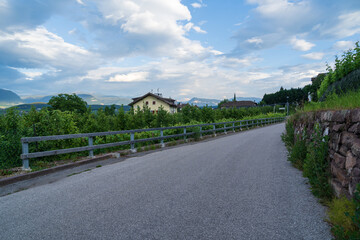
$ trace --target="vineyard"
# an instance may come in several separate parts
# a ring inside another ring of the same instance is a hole
[[[171,114],[160,108],[157,114],[151,113],[150,109],[145,107],[136,111],[132,110],[126,113],[122,108],[117,112],[108,108],[104,110],[100,109],[97,113],[93,113],[90,108],[86,112],[72,111],[63,111],[50,108],[45,108],[39,111],[34,108],[28,113],[22,114],[15,108],[8,109],[6,113],[0,117],[0,169],[7,169],[20,166],[22,163],[20,158],[21,150],[21,145],[20,138],[26,137],[58,135],[82,133],[86,133],[140,129],[197,124],[215,122],[221,122],[248,119],[283,116],[283,114],[273,113],[274,108],[269,106],[265,107],[230,109],[218,109],[214,110],[209,107],[199,108],[191,106],[185,106],[180,113]],[[41,142],[37,143],[33,143],[29,145],[30,152],[45,151],[56,149],[60,149],[85,146],[88,144],[87,139],[69,139],[65,140]],[[87,156],[86,152],[72,154],[65,154],[60,156],[44,157],[32,162],[32,168],[36,169],[38,163],[49,162],[65,159],[75,159],[82,156]],[[94,145],[130,140],[130,134],[121,134],[112,136],[103,136],[94,138]],[[150,132],[143,132],[135,135],[135,139],[149,138],[154,137],[158,133]],[[107,149],[96,150],[94,154],[126,149],[130,146],[120,146]],[[182,129],[170,129],[163,133],[166,135],[179,134]],[[158,142],[151,142],[149,143],[137,143],[136,147],[144,147]],[[166,141],[172,141],[177,140],[171,138]],[[197,131],[197,129],[189,129],[189,131]]]

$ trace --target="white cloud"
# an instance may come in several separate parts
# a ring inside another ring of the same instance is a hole
[[[302,57],[307,59],[314,60],[322,60],[325,54],[321,52],[313,52],[311,53],[310,53],[302,55]]]
[[[149,72],[133,72],[132,73],[124,74],[118,74],[113,77],[112,77],[107,81],[110,82],[141,82],[148,81]]]
[[[19,31],[14,33],[0,32],[0,53],[6,53],[17,57],[17,60],[26,64],[34,64],[42,67],[45,65],[49,65],[55,68],[76,68],[83,67],[87,65],[91,65],[95,62],[91,59],[97,57],[87,50],[81,47],[65,42],[64,39],[55,34],[50,32],[44,27],[37,27],[36,29],[32,30]]]
[[[84,5],[85,5],[83,1],[81,0],[76,0],[79,4]]]
[[[352,36],[358,33],[360,33],[360,11],[355,11],[353,12],[347,13],[339,15],[338,17],[335,25],[330,27],[328,26],[324,26],[324,30],[322,32],[323,35],[329,35],[334,36],[338,38],[343,38]]]
[[[208,33],[207,32],[203,30],[199,27],[198,26],[194,26],[193,28],[196,32],[206,34],[204,33]]]
[[[349,49],[354,48],[355,45],[353,41],[337,41],[333,46],[334,49],[338,50],[345,51]]]
[[[249,43],[255,43],[253,44],[258,45],[264,42],[263,41],[261,38],[257,37],[255,37],[245,40]]]
[[[315,46],[315,44],[308,42],[307,41],[302,39],[298,39],[295,37],[294,36],[291,40],[291,42],[293,49],[300,51],[307,51],[311,49],[311,48]]]
[[[199,3],[195,2],[191,4],[192,7],[196,8],[200,8],[203,6]]]

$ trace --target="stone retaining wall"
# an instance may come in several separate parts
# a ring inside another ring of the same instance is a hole
[[[314,124],[319,122],[323,135],[329,135],[329,159],[332,177],[331,184],[337,196],[344,195],[351,197],[355,190],[356,184],[360,183],[360,109],[356,109],[352,110],[327,111],[317,112],[311,112],[302,114],[294,119],[295,134],[306,134],[307,141],[311,141],[311,136],[314,131]]]

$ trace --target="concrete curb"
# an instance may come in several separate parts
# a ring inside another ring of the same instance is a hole
[[[113,153],[109,154],[108,154],[96,157],[75,162],[62,165],[34,172],[32,172],[20,175],[2,179],[0,181],[0,187],[8,185],[16,182],[30,179],[45,175],[52,173],[61,171],[67,169],[73,168],[82,165],[90,163],[107,159],[117,157],[113,155],[115,154]]]

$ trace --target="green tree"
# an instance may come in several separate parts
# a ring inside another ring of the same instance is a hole
[[[75,94],[69,95],[71,94],[58,94],[58,96],[54,96],[50,99],[48,103],[51,107],[53,109],[62,111],[66,111],[82,113],[82,114],[86,112],[87,110],[87,103],[81,98]]]

